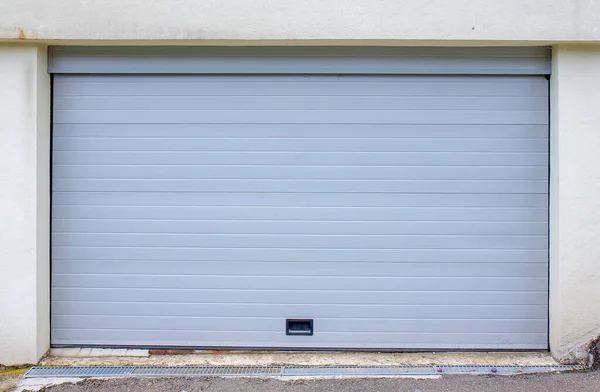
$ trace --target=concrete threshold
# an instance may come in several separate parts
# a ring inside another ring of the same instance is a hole
[[[562,366],[547,353],[537,352],[469,352],[413,353],[337,352],[228,351],[193,351],[69,348],[65,349],[54,349],[39,363],[40,367],[32,369],[15,391],[41,391],[50,386],[78,382],[91,379],[104,380],[117,377],[191,377],[195,376],[240,377],[274,377],[284,381],[330,378],[392,378],[436,379],[446,375],[458,374],[481,375],[509,375],[557,372],[584,369],[579,367]]]
[[[39,366],[135,366],[139,367],[156,366],[310,366],[361,366],[365,367],[406,366],[561,366],[547,352],[454,352],[432,353],[387,353],[365,352],[292,352],[270,351],[194,351],[142,350],[85,348],[61,348],[51,350],[49,355],[40,362]]]
[[[388,366],[384,367],[346,366],[182,366],[146,367],[124,366],[120,367],[106,366],[73,367],[69,366],[51,366],[33,367],[25,374],[25,378],[44,378],[51,377],[84,378],[97,377],[112,378],[135,377],[272,377],[280,378],[313,377],[368,377],[391,376],[437,376],[445,374],[456,375],[510,375],[533,374],[584,370],[582,366],[565,365],[561,366],[416,366]]]

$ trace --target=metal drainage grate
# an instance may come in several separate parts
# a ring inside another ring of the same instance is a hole
[[[559,366],[447,366],[408,366],[386,367],[363,367],[357,366],[339,367],[282,367],[282,376],[375,376],[420,375],[461,374],[477,374],[481,375],[486,374],[511,375],[583,370],[584,366],[557,365]]]
[[[283,367],[283,376],[366,376],[389,375],[418,375],[435,374],[436,368],[429,366],[412,366],[390,367],[367,367],[355,366],[317,367],[309,367],[303,366],[293,367]]]
[[[182,376],[186,377],[201,376],[242,376],[247,377],[281,375],[281,367],[265,366],[217,366],[193,367],[135,367],[131,375],[136,376]]]
[[[25,378],[38,377],[111,377],[130,376],[135,368],[133,367],[57,367],[51,366],[49,367],[34,367],[27,371],[24,376]]]
[[[319,376],[385,376],[418,375],[461,374],[484,374],[511,375],[584,370],[584,366],[572,365],[558,365],[556,366],[408,366],[386,367],[336,366],[315,367],[309,366],[200,366],[174,367],[59,367],[55,366],[41,367],[33,367],[25,374],[24,378],[53,377],[100,377],[104,378],[127,377],[187,377],[210,376],[239,377],[263,377],[274,376],[278,377]]]

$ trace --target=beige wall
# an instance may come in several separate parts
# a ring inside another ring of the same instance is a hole
[[[551,78],[551,225],[550,246],[551,250],[550,265],[550,338],[551,350],[555,356],[566,360],[583,357],[590,340],[600,334],[600,45],[590,46],[556,46],[553,52],[553,74]]]
[[[0,199],[0,363],[10,364],[35,362],[47,349],[49,342],[49,261],[48,249],[49,227],[49,78],[46,72],[46,48],[23,45],[0,45],[0,154],[2,191]],[[585,359],[587,343],[600,332],[600,208],[600,45],[559,45],[554,48],[551,84],[551,203],[550,336],[551,350],[556,357],[565,361]]]
[[[326,0],[100,0],[1,0],[0,5],[0,39],[87,40],[194,40],[195,44],[206,44],[213,40],[393,40],[403,40],[402,44],[426,42],[439,45],[441,41],[479,42],[486,41],[519,43],[600,40],[600,1],[591,0]]]
[[[49,77],[46,71],[46,49],[33,46],[0,46],[0,168],[0,181],[2,185],[0,193],[0,364],[35,363],[47,350],[49,343],[49,129],[50,95]]]

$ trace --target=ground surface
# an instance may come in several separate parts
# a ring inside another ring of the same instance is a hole
[[[395,378],[371,379],[330,379],[283,381],[276,379],[210,378],[153,378],[114,379],[105,381],[91,380],[75,385],[61,385],[48,388],[45,392],[192,392],[246,392],[389,392],[471,392],[512,392],[516,391],[533,392],[559,392],[600,391],[600,372],[590,372],[586,373],[572,373],[518,376],[513,377],[501,376],[446,376],[436,379],[417,379]]]
[[[10,391],[16,387],[19,383],[23,375],[27,368],[21,368],[5,367],[0,364],[0,392],[5,392]]]
[[[408,365],[412,366],[461,365],[518,366],[554,366],[558,364],[548,352],[453,352],[431,353],[388,353],[366,352],[294,352],[260,351],[247,352],[239,351],[203,351],[186,355],[149,355],[148,350],[84,349],[52,349],[49,357],[43,359],[40,364],[51,366],[219,366],[256,366],[279,365],[302,366],[397,366]],[[136,352],[135,357],[122,353],[127,351]]]

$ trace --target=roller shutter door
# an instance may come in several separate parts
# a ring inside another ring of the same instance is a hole
[[[173,74],[55,74],[54,79],[52,218],[52,339],[53,345],[414,349],[547,349],[548,247],[548,81],[539,75]],[[286,336],[286,319],[313,319],[313,336]]]

